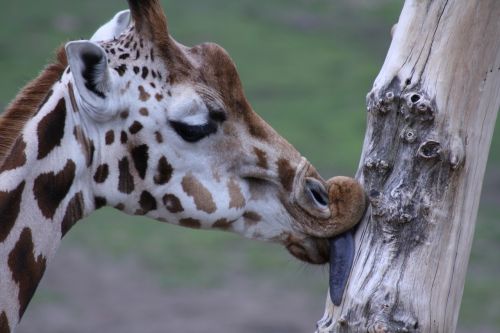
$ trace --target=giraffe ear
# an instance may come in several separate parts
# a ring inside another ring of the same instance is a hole
[[[109,72],[107,56],[102,47],[95,43],[90,41],[75,41],[66,44],[66,52],[69,64],[83,109],[89,112],[94,119],[103,121],[108,119],[112,116],[107,108],[108,100],[107,96],[111,93],[110,89],[111,83],[111,76]]]
[[[99,28],[94,34],[91,39],[91,41],[108,41],[118,37],[129,27],[131,21],[131,17],[130,10],[124,10],[119,12],[108,22]]]

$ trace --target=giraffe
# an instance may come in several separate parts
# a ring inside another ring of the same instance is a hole
[[[234,232],[248,238],[282,243],[296,259],[315,264],[323,264],[329,261],[329,237],[343,233],[358,221],[364,208],[364,196],[355,183],[348,181],[326,183],[310,163],[256,114],[245,97],[234,63],[220,46],[210,43],[189,47],[180,44],[169,35],[165,15],[158,0],[128,0],[130,10],[120,12],[89,39],[69,42],[57,51],[57,60],[20,92],[0,119],[0,333],[14,331],[63,237],[77,221],[104,206],[110,206],[132,215],[144,215],[156,220],[196,229],[215,229]]]

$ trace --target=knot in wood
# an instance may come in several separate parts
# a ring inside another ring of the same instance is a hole
[[[441,144],[439,142],[432,140],[428,140],[421,145],[418,150],[418,156],[422,157],[424,159],[434,159],[439,158],[442,150],[441,148]]]
[[[405,94],[403,98],[404,102],[401,108],[401,112],[404,116],[406,121],[414,120],[418,120],[422,122],[426,122],[433,121],[435,117],[435,108],[432,104],[430,99],[424,94],[420,92],[410,92]]]
[[[367,158],[365,164],[364,163],[365,171],[370,171],[374,170],[380,174],[386,174],[391,168],[391,167],[388,161],[381,159],[377,159]]]
[[[387,91],[383,96],[377,99],[373,93],[369,93],[367,96],[367,111],[375,115],[380,115],[384,116],[393,111],[397,110],[398,99],[396,94],[392,91]]]
[[[346,317],[344,316],[346,315],[343,316],[339,319],[338,324],[343,327],[347,327],[348,326],[348,322]]]
[[[415,142],[417,138],[417,134],[416,130],[410,127],[406,127],[402,132],[400,136],[403,141],[407,143],[411,143]]]

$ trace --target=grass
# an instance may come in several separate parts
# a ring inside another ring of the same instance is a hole
[[[365,127],[365,96],[381,66],[389,44],[389,31],[400,13],[401,1],[387,0],[361,5],[357,2],[310,0],[229,1],[225,0],[164,0],[171,32],[182,43],[192,45],[206,41],[214,41],[224,46],[236,62],[247,94],[255,110],[315,164],[328,177],[336,173],[353,174],[357,168]],[[189,286],[208,287],[221,284],[226,276],[234,274],[280,279],[285,283],[324,294],[326,280],[322,271],[306,271],[278,246],[241,240],[238,236],[216,232],[196,232],[122,215],[110,209],[103,209],[78,225],[65,241],[65,246],[77,244],[97,253],[105,251],[114,256],[136,256],[144,266],[154,272],[165,287]],[[54,49],[64,41],[90,36],[96,28],[125,6],[125,1],[9,0],[2,4],[0,38],[0,107],[14,97],[16,92],[41,69]],[[481,208],[460,317],[461,324],[469,326],[486,325],[499,328],[500,271],[498,267],[500,228],[497,222],[500,211],[495,204]],[[500,136],[497,131],[493,139],[489,169],[494,170],[500,163]]]

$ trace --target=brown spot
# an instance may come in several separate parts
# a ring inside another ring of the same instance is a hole
[[[113,130],[109,130],[106,134],[105,137],[105,141],[106,145],[111,145],[113,144],[115,139],[115,135]]]
[[[80,126],[75,126],[73,133],[76,139],[79,144],[86,159],[87,166],[90,166],[92,164],[94,152],[95,152],[95,147],[93,141],[88,139],[87,137]]]
[[[104,183],[106,180],[109,174],[109,167],[107,164],[103,164],[98,167],[94,175],[94,179],[96,183]]]
[[[11,151],[5,160],[3,164],[0,169],[0,173],[6,171],[15,169],[22,166],[26,163],[26,155],[25,151],[26,147],[26,143],[23,140],[22,136],[18,138],[13,146]]]
[[[127,69],[127,66],[124,64],[123,64],[119,66],[114,68],[116,72],[120,75],[118,76],[123,76],[125,73]]]
[[[87,159],[87,165],[89,168],[92,164],[94,156],[95,150],[95,146],[93,141],[91,139],[90,142],[90,150],[88,155],[86,155]]]
[[[157,142],[159,143],[163,143],[163,138],[160,132],[155,132],[155,137]]]
[[[131,154],[133,161],[135,167],[138,172],[139,176],[143,179],[145,179],[146,172],[148,167],[149,153],[149,149],[147,145],[139,145],[141,146],[134,147],[131,152]]]
[[[157,168],[157,172],[154,178],[155,183],[159,185],[163,185],[169,182],[172,176],[173,171],[173,167],[169,164],[165,156],[164,156],[159,160]]]
[[[165,97],[161,94],[159,93],[158,93],[155,95],[156,100],[159,102]]]
[[[263,140],[268,140],[269,134],[264,123],[260,117],[251,110],[247,103],[242,104],[238,103],[237,108],[243,111],[242,113],[249,132],[253,137]]]
[[[10,233],[18,217],[20,210],[22,198],[22,194],[25,186],[24,180],[17,188],[10,192],[0,192],[0,242],[4,242]]]
[[[77,192],[74,196],[70,201],[66,209],[66,212],[62,221],[61,228],[62,237],[64,237],[67,233],[77,221],[83,218],[84,210],[84,200],[82,192]]]
[[[3,310],[0,316],[0,332],[5,333],[9,333],[11,332],[8,319],[6,314]]]
[[[128,137],[126,132],[124,131],[121,132],[120,141],[122,144],[126,144],[128,141]]]
[[[138,88],[140,93],[139,97],[141,101],[145,102],[149,100],[151,95],[145,91],[144,87],[141,84]]]
[[[51,219],[53,218],[57,209],[62,201],[68,193],[73,183],[76,167],[75,163],[71,160],[67,160],[65,167],[60,172],[56,174],[54,172],[44,173],[38,176],[35,181],[33,191],[35,198],[42,213],[46,218]]]
[[[20,237],[15,246],[9,254],[8,263],[13,279],[19,286],[19,292],[18,296],[20,308],[19,309],[19,317],[21,318],[37,287],[42,277],[46,267],[46,258],[40,254],[36,259],[34,255],[34,247],[31,230],[28,228],[24,228],[21,233]]]
[[[135,121],[129,128],[130,133],[134,135],[135,134],[136,134],[143,129],[143,126],[140,122],[136,121]]]
[[[117,204],[114,208],[115,208],[122,211],[125,209],[125,205],[122,203]]]
[[[184,210],[180,201],[175,195],[171,194],[166,194],[163,198],[163,203],[169,212],[174,213],[178,213],[184,211]]]
[[[127,157],[124,157],[123,159],[119,161],[119,181],[118,188],[120,192],[124,193],[129,194],[133,191],[135,187],[134,183],[134,179],[130,172],[129,161]]]
[[[182,182],[182,186],[185,193],[193,198],[197,209],[205,212],[209,214],[214,213],[217,208],[210,192],[204,187],[202,183],[197,180],[192,174],[188,174],[183,178]]]
[[[257,166],[264,169],[268,169],[269,165],[268,167],[267,155],[264,151],[256,147],[254,147],[254,153],[256,154],[257,158]]]
[[[143,67],[142,70],[142,78],[145,79],[146,79],[149,73],[149,71],[147,67]]]
[[[128,59],[130,56],[130,54],[128,53],[124,53],[120,55],[119,58],[119,59],[124,60]]]
[[[261,221],[262,219],[262,217],[257,213],[252,211],[248,211],[243,214],[243,216],[245,220],[245,225],[250,226],[255,225]]]
[[[277,163],[278,167],[278,176],[279,174],[280,181],[283,187],[286,191],[290,192],[292,191],[293,183],[295,175],[295,171],[291,166],[288,160],[287,160],[283,158],[279,159]]]
[[[147,108],[143,107],[139,110],[139,113],[144,116],[148,116],[149,114],[149,112]]]
[[[212,226],[214,229],[227,230],[231,229],[232,228],[232,224],[234,221],[233,222],[229,221],[226,219],[220,219],[216,221]]]
[[[62,139],[64,136],[64,129],[66,117],[66,107],[64,98],[61,98],[53,111],[52,111],[43,118],[38,125],[37,129],[38,143],[38,160],[45,158],[52,150],[61,144]]]
[[[123,119],[127,119],[129,116],[129,111],[127,110],[123,111],[120,114],[120,118]]]
[[[184,227],[195,229],[200,229],[201,227],[201,223],[199,220],[190,218],[184,218],[179,221],[179,224]]]
[[[244,207],[246,203],[245,199],[242,193],[241,194],[241,189],[238,183],[233,179],[230,179],[227,185],[229,191],[230,201],[229,208],[233,208],[240,209]]]
[[[71,82],[69,82],[68,85],[68,91],[70,99],[71,104],[72,106],[73,112],[77,112],[79,111],[78,104],[77,104],[74,92],[73,86]]]
[[[155,198],[148,192],[147,191],[143,191],[141,195],[139,203],[144,214],[148,213],[149,211],[156,210],[157,208],[157,203]]]
[[[95,209],[97,210],[107,205],[107,201],[106,198],[97,196],[97,197],[94,198]]]

